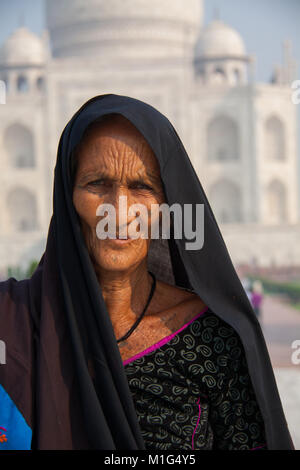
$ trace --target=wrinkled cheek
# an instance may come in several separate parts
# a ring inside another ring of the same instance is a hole
[[[96,233],[96,221],[91,222],[91,221],[84,220],[83,218],[80,219],[81,227],[81,228],[86,245],[90,254],[92,254],[95,250],[97,246],[97,241],[98,241]]]
[[[90,238],[88,239],[93,239],[93,237],[96,237],[96,223],[97,225],[96,208],[94,211],[94,209],[90,207],[86,207],[85,205],[82,205],[78,207],[77,211],[84,236]]]
[[[73,203],[76,211],[83,224],[84,223],[88,225],[92,226],[96,217],[96,213],[99,202],[98,198],[90,194],[86,194],[82,195],[82,193],[77,193],[75,192],[73,196]]]

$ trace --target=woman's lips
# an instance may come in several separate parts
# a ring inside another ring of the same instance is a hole
[[[132,238],[120,239],[122,238],[118,238],[114,239],[108,239],[113,243],[119,245],[121,245],[129,243],[133,240]]]

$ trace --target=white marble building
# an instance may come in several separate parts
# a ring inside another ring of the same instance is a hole
[[[59,136],[72,113],[92,96],[105,93],[123,94],[141,99],[155,106],[170,118],[181,137],[210,201],[235,264],[256,262],[260,265],[300,265],[297,151],[297,127],[296,108],[291,99],[291,83],[296,77],[288,45],[286,45],[286,64],[276,69],[271,83],[257,83],[255,79],[255,58],[248,55],[241,35],[218,19],[203,27],[203,5],[201,0],[53,0],[47,0],[47,31],[40,38],[24,27],[18,29],[3,43],[0,55],[0,77],[7,85],[6,104],[0,107],[0,270],[8,265],[25,264],[42,253],[52,210],[53,173]]]

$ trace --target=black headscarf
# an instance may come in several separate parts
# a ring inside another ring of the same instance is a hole
[[[149,266],[159,279],[193,290],[214,313],[234,328],[240,337],[245,351],[249,372],[258,403],[264,420],[268,449],[292,449],[293,445],[288,430],[267,349],[260,326],[234,268],[207,198],[180,139],[168,119],[151,106],[133,98],[109,94],[95,97],[83,105],[66,126],[60,140],[55,171],[53,216],[50,225],[46,250],[38,268],[28,284],[28,303],[33,323],[36,362],[33,373],[33,408],[26,413],[34,428],[33,446],[39,448],[145,449],[130,391],[113,329],[83,237],[72,200],[71,155],[90,123],[108,114],[120,114],[129,120],[142,134],[158,159],[167,204],[204,204],[204,246],[198,251],[185,250],[186,239],[151,242]],[[94,370],[94,381],[88,368],[91,362]]]

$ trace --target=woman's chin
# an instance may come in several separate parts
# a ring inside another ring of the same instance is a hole
[[[104,256],[98,256],[95,261],[98,269],[108,271],[127,271],[134,267],[142,261],[144,257],[142,256],[137,258],[136,253],[129,253],[131,252],[126,253],[126,249],[121,250],[119,249],[114,249],[106,252]]]

